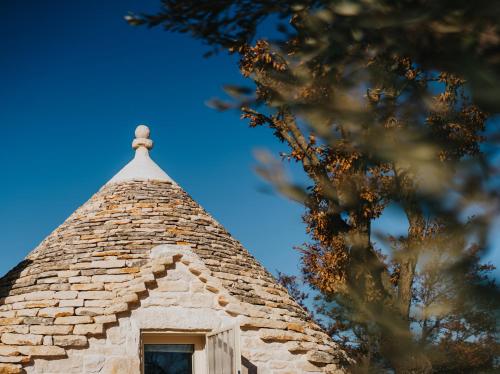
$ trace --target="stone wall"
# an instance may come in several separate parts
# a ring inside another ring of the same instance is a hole
[[[186,333],[220,329],[244,322],[241,316],[231,316],[219,302],[219,298],[224,292],[215,284],[210,292],[205,283],[192,273],[184,263],[178,262],[173,269],[168,270],[167,275],[157,280],[157,287],[149,291],[148,295],[141,300],[140,305],[129,314],[118,319],[118,323],[107,329],[105,336],[89,337],[87,349],[67,349],[67,358],[53,360],[35,359],[33,365],[26,368],[27,373],[47,374],[98,373],[136,374],[141,372],[140,350],[141,342],[141,331],[178,332],[182,330]],[[247,367],[252,367],[259,373],[279,374],[318,373],[323,371],[309,362],[303,354],[291,354],[283,342],[263,342],[259,329],[245,328],[241,333],[241,352]]]
[[[108,333],[130,321],[125,330],[138,332],[140,328],[178,328],[179,324],[205,321],[206,326],[196,328],[211,329],[214,323],[221,325],[227,321],[238,321],[243,331],[243,351],[247,358],[263,372],[295,370],[295,372],[319,371],[333,373],[349,358],[316,323],[310,320],[305,312],[247,250],[178,186],[169,182],[151,181],[132,181],[105,186],[48,237],[20,264],[0,280],[0,373],[22,373],[25,369],[50,371],[51,362],[59,361],[65,372],[70,370],[73,361],[83,360],[77,367],[86,371],[81,352],[88,352],[94,363],[93,352],[102,357],[98,347],[101,342],[109,343]],[[183,267],[192,280],[198,282],[199,292],[163,289],[177,284],[170,273],[178,271],[177,266]],[[271,363],[267,356],[279,347],[275,362]],[[158,323],[163,320],[164,326],[147,326],[145,322]],[[144,325],[132,325],[142,320]]]

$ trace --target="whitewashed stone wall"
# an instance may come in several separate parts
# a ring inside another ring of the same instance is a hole
[[[119,318],[117,325],[107,329],[105,336],[91,337],[87,348],[79,349],[67,349],[68,358],[51,360],[35,359],[34,364],[25,368],[28,374],[70,374],[75,373],[136,374],[141,373],[140,346],[141,330],[177,331],[181,329],[194,331],[207,330],[215,330],[241,322],[241,318],[228,314],[218,301],[220,294],[208,290],[205,284],[189,271],[188,266],[180,262],[175,264],[175,269],[168,270],[167,275],[157,280],[158,287],[150,290],[148,294],[130,314]],[[318,373],[323,371],[308,362],[305,355],[290,353],[285,344],[277,342],[264,342],[260,337],[258,328],[241,331],[241,346],[242,354],[256,369],[258,374],[285,374]],[[243,373],[247,372],[244,368]]]
[[[104,373],[139,372],[138,349],[141,329],[178,329],[184,324],[186,329],[201,329],[205,331],[237,321],[243,330],[243,354],[263,373],[305,373],[310,372],[339,373],[351,360],[290,296],[250,253],[184,191],[170,181],[125,181],[106,185],[50,235],[21,263],[0,280],[0,374],[43,373],[99,372]],[[189,287],[179,282],[184,276]],[[184,275],[175,275],[176,269]]]

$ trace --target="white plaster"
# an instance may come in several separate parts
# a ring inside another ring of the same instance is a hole
[[[110,180],[105,185],[133,180],[157,180],[175,182],[149,157],[149,151],[153,146],[153,142],[149,138],[149,128],[144,125],[139,125],[137,128],[135,133],[136,137],[133,142],[133,147],[135,150],[135,157]]]
[[[179,330],[217,330],[231,324],[232,318],[219,311],[209,307],[199,307],[192,305],[188,305],[184,304],[183,306],[169,306],[167,312],[165,307],[151,306],[144,308],[139,312],[134,311],[133,316],[134,321],[140,329],[147,330],[166,330],[170,329]]]
[[[181,254],[183,255],[183,259],[188,259],[190,262],[198,264],[204,264],[198,255],[193,252],[190,245],[163,244],[154,247],[151,251],[151,255],[150,255],[152,259],[156,259],[163,258],[176,255]]]

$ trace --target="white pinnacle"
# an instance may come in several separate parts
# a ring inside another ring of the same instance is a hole
[[[135,131],[135,138],[132,143],[132,148],[135,149],[135,158],[131,161],[112,178],[107,184],[133,180],[157,180],[174,182],[149,156],[149,150],[153,148],[153,142],[150,138],[150,129],[145,125],[138,125]]]

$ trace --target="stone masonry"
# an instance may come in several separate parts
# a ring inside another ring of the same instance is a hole
[[[47,238],[20,264],[0,280],[0,373],[140,373],[139,341],[141,331],[178,329],[206,331],[237,323],[242,329],[242,355],[258,368],[258,373],[341,373],[345,355],[318,326],[309,320],[303,310],[259,263],[184,191],[172,181],[128,181],[106,185]]]

